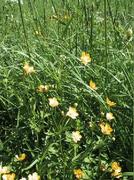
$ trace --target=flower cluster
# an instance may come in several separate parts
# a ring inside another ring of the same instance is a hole
[[[114,130],[111,124],[115,118],[112,112],[111,113],[111,108],[116,106],[116,103],[112,101],[107,97],[106,98],[106,104],[108,108],[108,112],[106,112],[106,115],[103,111],[101,114],[103,118],[104,119],[100,120],[98,127],[100,128],[101,133],[110,137],[113,134]],[[68,110],[65,114],[65,111],[61,111],[61,113],[63,116],[68,118],[68,121],[71,121],[70,118],[74,120],[77,120],[80,115],[79,112],[79,108],[77,111],[77,106],[73,105],[75,106],[70,106],[69,105]],[[72,131],[71,136],[71,141],[72,141],[74,146],[78,146],[80,145],[76,143],[80,142],[83,139],[80,131],[78,130],[80,129],[76,129],[76,131]],[[53,97],[55,96],[50,96],[50,98],[48,98],[48,103],[51,108],[55,108],[55,110],[60,109],[62,102],[59,101],[59,98]],[[121,177],[121,168],[118,162],[113,162],[111,166],[112,170],[112,174],[111,175],[117,178],[120,177]],[[26,75],[30,75],[33,73],[35,73],[35,71],[34,67],[29,65],[29,63],[25,63],[23,67],[24,74]],[[82,64],[87,65],[91,60],[90,54],[86,52],[82,52],[82,54],[80,58]],[[41,84],[36,88],[36,92],[39,93],[47,93],[49,90],[50,86],[49,85],[45,85]],[[83,170],[79,169],[74,169],[74,175],[76,179],[80,179],[83,178],[84,174]],[[40,180],[40,176],[35,172],[33,174],[29,174],[28,176],[28,180]],[[96,91],[98,88],[93,80],[90,80],[88,84],[89,88],[94,91]],[[19,161],[24,161],[26,158],[26,154],[24,153],[21,154],[16,156],[16,159]],[[12,177],[12,180],[14,176],[15,177],[13,173],[9,175],[13,176]],[[22,177],[21,180],[25,180],[26,178]],[[6,169],[4,170],[3,168],[3,172],[7,170]],[[91,127],[92,127],[91,123],[90,126]]]

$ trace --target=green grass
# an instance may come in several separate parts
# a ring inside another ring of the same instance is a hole
[[[123,177],[120,179],[133,179],[133,172],[133,93],[134,43],[133,37],[128,37],[128,28],[134,28],[134,15],[133,10],[134,2],[131,0],[124,1],[114,0],[72,0],[24,0],[24,4],[11,2],[2,0],[0,7],[0,104],[0,161],[3,166],[11,166],[12,170],[16,175],[16,180],[25,177],[36,171],[41,177],[41,179],[55,180],[70,180],[75,179],[73,170],[81,168],[84,173],[83,179],[92,180],[104,180],[115,179],[110,175],[111,163],[114,161],[120,162],[122,169]],[[102,121],[107,122],[106,117],[101,115],[101,112],[112,112],[115,118],[109,122],[113,130],[112,135],[105,135],[101,132],[99,124]],[[91,55],[92,61],[86,66],[80,62],[81,52],[86,51]],[[76,106],[79,115],[77,119],[72,119],[66,116],[69,106]],[[30,75],[25,75],[23,68],[26,61],[33,66],[36,72]],[[82,138],[77,144],[72,141],[71,133],[76,130],[80,131]],[[48,93],[41,93],[37,92],[37,87],[42,84],[50,86]],[[56,97],[59,102],[59,106],[55,108],[49,107],[49,98]],[[15,156],[21,153],[27,154],[27,159],[21,162],[15,161]],[[117,103],[115,108],[109,108],[106,103],[106,97]],[[89,81],[92,79],[96,84],[98,90],[92,90],[89,86]],[[107,167],[105,171],[101,170],[102,163]]]

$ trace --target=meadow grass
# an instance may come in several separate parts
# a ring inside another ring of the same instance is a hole
[[[1,0],[0,9],[0,100],[0,178],[4,180],[4,175],[16,173],[16,177],[10,175],[9,179],[20,179],[24,177],[29,180],[33,178],[27,175],[37,172],[38,174],[34,180],[41,178],[47,180],[69,180],[76,179],[99,180],[106,180],[119,178],[125,180],[130,180],[134,178],[133,167],[133,94],[134,43],[132,30],[134,26],[134,2],[131,0],[72,0],[23,0],[23,5],[20,0],[14,2]],[[82,52],[86,52],[87,57],[91,56],[91,61],[87,65],[83,64],[81,56]],[[2,173],[3,166],[9,167],[9,172]],[[106,100],[107,96],[111,103],[116,103],[113,108]],[[55,98],[55,101],[51,104],[51,98]],[[69,112],[69,107],[73,107],[72,112]],[[111,165],[116,162],[116,168]],[[93,83],[91,87],[91,79]],[[110,114],[110,118],[106,117]],[[107,128],[104,126],[108,124]]]

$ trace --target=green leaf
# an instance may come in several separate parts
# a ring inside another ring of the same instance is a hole
[[[134,176],[134,172],[125,172],[124,171],[123,176]]]

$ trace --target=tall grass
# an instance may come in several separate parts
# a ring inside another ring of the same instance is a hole
[[[120,162],[122,169],[122,179],[133,179],[133,172],[133,102],[133,62],[134,50],[132,34],[128,37],[128,29],[133,28],[133,24],[134,16],[132,8],[134,4],[133,0],[123,1],[115,0],[111,1],[107,0],[102,1],[98,0],[73,0],[25,0],[23,5],[20,0],[16,3],[2,0],[0,8],[0,26],[1,30],[0,35],[0,109],[0,160],[3,166],[10,165],[17,178],[26,177],[30,174],[36,171],[40,175],[42,179],[70,179],[75,179],[74,169],[82,169],[84,174],[83,179],[92,180],[102,180],[115,179],[111,174],[111,163],[114,161]],[[113,129],[113,133],[109,136],[102,133],[99,125],[102,121],[108,122]],[[90,53],[92,60],[89,64],[85,66],[81,63],[80,58],[83,51]],[[80,115],[75,120],[66,116],[69,106],[74,106]],[[35,68],[35,73],[29,75],[25,75],[23,67],[26,62]],[[82,138],[79,143],[74,143],[72,139],[71,133],[76,130],[81,132]],[[56,97],[60,104],[56,109],[49,106],[49,98],[53,97]],[[50,86],[48,92],[44,93],[38,93],[37,88],[41,84]],[[24,153],[28,156],[24,161],[20,162],[15,160],[15,155]],[[111,108],[106,104],[106,97],[115,102],[117,107]],[[105,116],[107,112],[112,112],[115,118],[109,122]],[[89,80],[93,80],[96,84],[98,90],[93,90],[89,85]],[[102,165],[105,167],[103,172]]]

